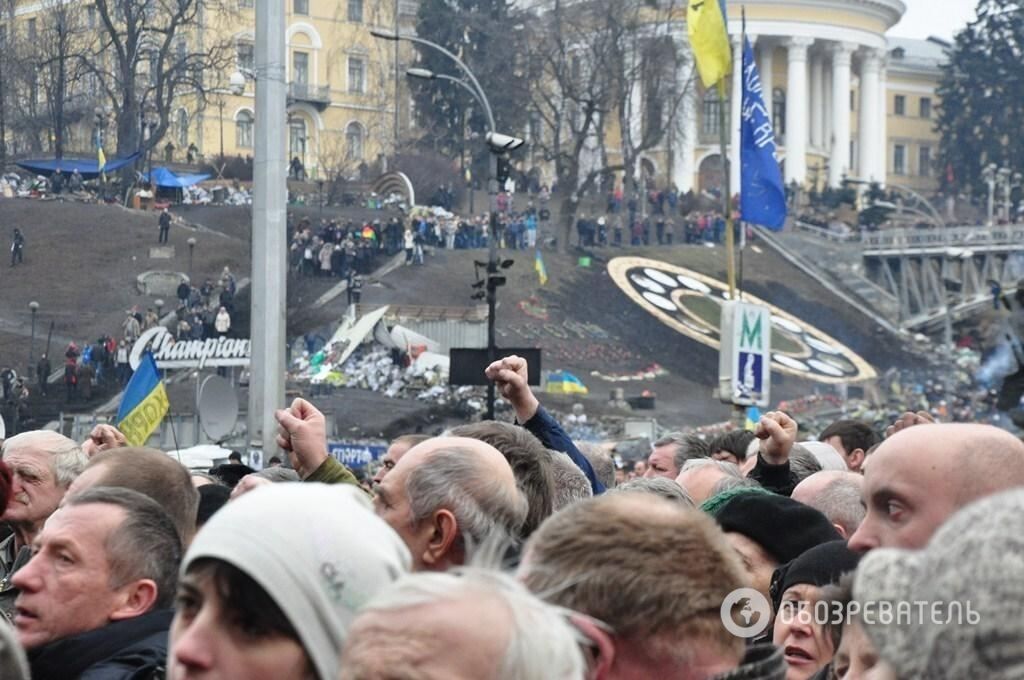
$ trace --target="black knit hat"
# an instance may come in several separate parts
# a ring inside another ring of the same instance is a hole
[[[802,584],[817,586],[824,586],[837,583],[842,574],[856,570],[861,554],[849,549],[845,540],[840,539],[814,546],[790,562],[776,569],[771,580],[770,592],[775,611],[779,610],[783,593],[792,586]]]
[[[809,549],[822,543],[841,539],[841,535],[822,513],[788,497],[772,494],[744,494],[730,500],[718,509],[715,518],[725,532],[735,532],[745,536],[759,545],[781,565],[793,560]]]

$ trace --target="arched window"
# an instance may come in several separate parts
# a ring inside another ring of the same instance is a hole
[[[362,125],[357,122],[350,122],[346,128],[345,138],[346,144],[346,160],[363,160],[364,131]]]
[[[253,114],[246,110],[238,112],[236,119],[236,147],[241,148],[252,148],[253,144],[253,123],[254,121]]]
[[[177,112],[177,118],[176,122],[177,128],[178,145],[180,149],[184,149],[188,146],[189,140],[188,128],[189,122],[189,117],[187,112],[184,108],[180,108]]]
[[[772,93],[772,116],[773,128],[777,141],[786,133],[786,93],[780,88],[775,88]]]
[[[305,155],[307,138],[305,121],[302,118],[294,117],[289,119],[289,151],[291,157],[297,157],[305,163]]]

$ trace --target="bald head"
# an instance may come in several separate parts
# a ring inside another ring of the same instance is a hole
[[[865,511],[862,500],[863,475],[847,471],[825,470],[810,475],[798,484],[791,495],[792,499],[816,509],[824,514],[844,538],[848,538],[856,531],[864,517]]]
[[[851,547],[862,551],[880,547],[922,548],[933,533],[954,512],[973,501],[1006,489],[1024,485],[1024,443],[1009,433],[992,426],[968,424],[929,424],[915,426],[902,430],[883,442],[873,454],[864,476],[863,500],[867,510],[865,519],[850,541]]]
[[[465,563],[474,549],[489,539],[501,539],[517,535],[526,516],[527,504],[517,485],[511,468],[500,452],[483,441],[462,437],[437,437],[416,445],[405,454],[378,486],[374,503],[379,515],[397,531],[409,547],[417,569],[442,569]]]

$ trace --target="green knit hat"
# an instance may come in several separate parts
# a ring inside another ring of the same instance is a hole
[[[772,492],[762,487],[739,487],[727,490],[708,499],[700,506],[701,510],[710,515],[715,516],[720,508],[726,503],[735,497],[746,494],[767,494],[772,495]]]

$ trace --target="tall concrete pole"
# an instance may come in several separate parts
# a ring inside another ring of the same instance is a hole
[[[285,377],[285,333],[287,250],[286,239],[286,158],[285,154],[286,102],[285,66],[286,62],[285,3],[280,0],[256,0],[255,14],[256,26],[255,58],[256,84],[256,103],[252,240],[252,290],[251,323],[252,352],[248,407],[248,428],[250,447],[262,449],[265,459],[276,450],[274,409],[284,407]]]

